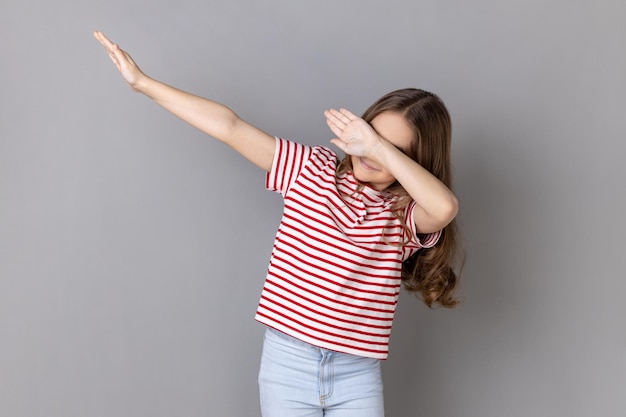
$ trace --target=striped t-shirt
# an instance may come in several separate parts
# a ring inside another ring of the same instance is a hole
[[[384,359],[388,357],[388,342],[401,284],[401,263],[420,248],[435,245],[441,233],[434,233],[418,239],[413,221],[408,220],[407,224],[412,230],[412,239],[406,245],[390,244],[406,241],[407,235],[399,221],[390,210],[393,198],[368,186],[358,189],[358,184],[351,172],[336,178],[337,155],[330,149],[323,147],[310,147],[277,138],[273,166],[266,176],[266,188],[283,194],[284,212],[275,240],[267,275],[255,319],[265,324],[303,341],[322,348],[373,358]],[[405,219],[412,219],[413,201],[404,211]]]

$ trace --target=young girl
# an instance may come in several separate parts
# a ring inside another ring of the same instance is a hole
[[[127,83],[191,125],[230,146],[266,172],[266,188],[283,194],[284,211],[277,235],[255,319],[267,326],[259,375],[262,414],[266,417],[332,416],[339,417],[379,417],[384,415],[380,361],[387,357],[390,331],[401,284],[421,297],[428,306],[435,304],[450,308],[457,303],[454,294],[457,282],[452,266],[455,250],[454,218],[458,208],[457,200],[450,190],[450,146],[451,128],[448,112],[437,96],[421,90],[407,89],[391,92],[374,103],[360,119],[346,109],[325,111],[326,122],[336,137],[330,141],[347,155],[341,161],[330,148],[306,146],[272,136],[247,123],[222,104],[186,93],[150,78],[143,73],[128,54],[98,31],[93,34],[103,46]]]

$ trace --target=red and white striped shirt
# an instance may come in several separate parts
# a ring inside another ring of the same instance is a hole
[[[413,235],[408,245],[399,245],[407,236],[399,221],[389,209],[393,198],[366,185],[358,192],[358,183],[350,172],[336,178],[337,155],[330,149],[323,147],[310,147],[277,138],[275,157],[271,170],[266,176],[266,188],[281,193],[284,199],[284,212],[276,237],[266,279],[255,318],[258,321],[315,346],[346,353],[385,360],[388,355],[388,342],[401,284],[401,263],[420,248],[434,246],[441,233],[428,234],[420,243],[412,221],[407,221]],[[405,218],[410,220],[416,203],[412,202],[404,211]]]

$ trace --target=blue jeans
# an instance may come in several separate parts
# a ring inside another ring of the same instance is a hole
[[[319,348],[294,338],[276,330],[269,328],[265,331],[263,350],[259,374],[260,403],[263,417],[384,417],[382,378],[380,360],[352,355]]]

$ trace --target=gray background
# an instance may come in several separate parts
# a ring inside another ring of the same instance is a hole
[[[429,310],[403,293],[392,338],[391,357],[384,365],[388,416],[478,417],[523,416],[624,416],[626,412],[625,245],[625,180],[626,4],[621,0],[575,1],[558,0],[344,1],[153,1],[3,0],[0,7],[0,409],[1,417],[198,416],[258,416],[256,376],[263,329],[253,318],[282,204],[280,197],[263,189],[263,174],[229,149],[189,127],[126,86],[90,33],[100,29],[130,51],[147,73],[166,82],[228,104],[242,116],[270,133],[310,144],[327,144],[331,136],[322,117],[323,108],[344,106],[359,113],[384,92],[410,85],[435,91],[445,100],[454,120],[455,188],[462,204],[459,219],[468,256],[463,278],[463,303],[457,310]]]

